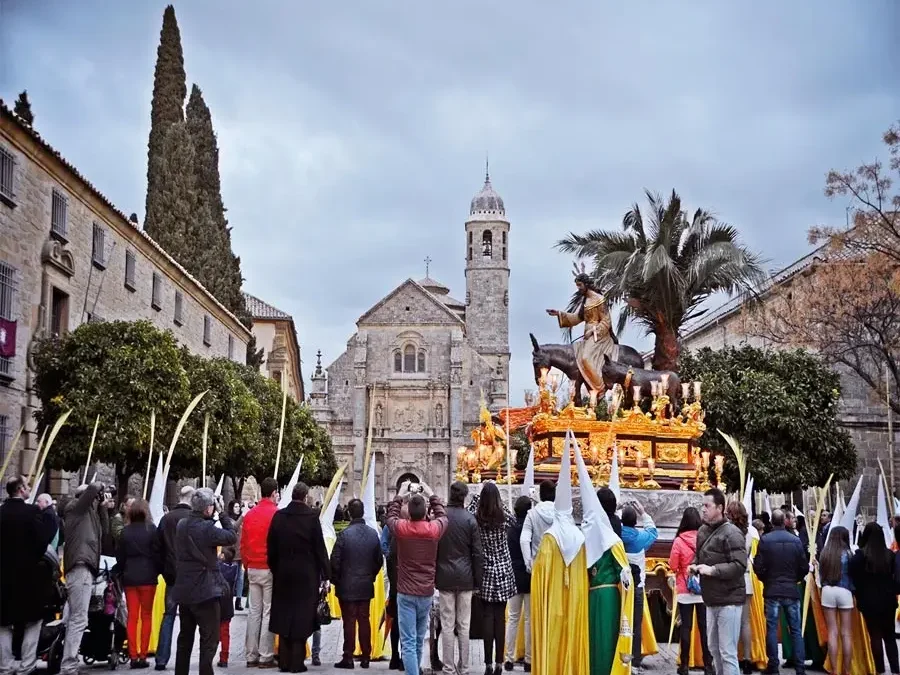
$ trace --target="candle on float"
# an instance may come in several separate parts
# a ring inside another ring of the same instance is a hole
[[[647,462],[648,468],[651,474],[655,471],[655,459],[651,457],[646,460],[648,461]]]
[[[635,405],[639,404],[641,397],[641,389],[640,385],[633,385],[633,396]]]
[[[637,468],[641,468],[643,464],[643,452],[639,447],[636,451],[636,456],[635,454],[636,460],[635,459]]]
[[[668,390],[669,374],[667,373],[662,373],[660,377],[661,377],[660,385],[659,387],[660,395],[664,395]]]
[[[591,408],[595,408],[597,404],[598,397],[598,393],[597,390],[592,389],[590,392],[590,404]]]
[[[618,463],[620,467],[624,465],[625,461],[625,450],[624,448],[620,448],[617,450],[618,454]]]
[[[702,461],[702,465],[704,470],[708,470],[709,466],[710,452],[708,451],[704,451],[701,453]]]
[[[701,467],[701,458],[699,455],[695,455],[694,458],[694,462],[695,468],[699,470]]]
[[[682,397],[685,402],[689,399],[690,395],[690,383],[682,383]]]
[[[693,382],[694,396],[695,399],[699,400],[701,395],[701,388],[702,382],[700,381]]]
[[[651,384],[651,396],[655,398],[658,394],[658,382],[656,381],[651,381],[650,386]]]
[[[590,450],[590,454],[591,460],[593,464],[597,464],[599,460],[599,449],[596,444],[592,444]]]
[[[723,455],[716,455],[714,459],[715,467],[716,471],[720,473],[723,471],[724,465],[724,461],[725,459]]]

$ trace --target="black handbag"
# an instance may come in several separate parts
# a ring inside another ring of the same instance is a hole
[[[319,600],[317,606],[317,621],[320,626],[328,625],[333,621],[328,602],[328,593],[324,584],[321,584],[320,589]]]

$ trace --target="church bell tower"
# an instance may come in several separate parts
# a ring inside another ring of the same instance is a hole
[[[484,185],[471,201],[470,213],[465,225],[466,239],[466,332],[468,341],[495,369],[491,397],[494,406],[506,404],[509,361],[509,236],[510,224],[506,216],[504,202],[493,188],[487,165]]]

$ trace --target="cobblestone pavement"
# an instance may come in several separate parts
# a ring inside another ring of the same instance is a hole
[[[332,665],[341,658],[342,632],[340,621],[336,621],[323,629],[320,657],[323,665],[319,667],[310,666],[310,660],[306,661],[310,673],[326,675],[336,675],[348,671],[335,669]],[[231,624],[231,651],[229,661],[230,665],[227,670],[216,668],[217,672],[232,675],[259,675],[270,672],[245,668],[244,647],[247,615],[245,611],[236,614]],[[667,674],[675,671],[674,662],[664,653],[644,659],[645,670]],[[479,675],[484,672],[483,657],[483,646],[481,640],[472,640],[470,650],[470,675]],[[368,672],[399,672],[388,670],[388,661],[372,662]],[[192,659],[191,672],[197,672],[198,660],[198,640],[196,640]],[[178,627],[176,622],[176,635],[173,639],[173,656],[169,665],[169,673],[174,669],[174,650]],[[523,673],[521,665],[516,665],[514,673]],[[425,669],[421,675],[427,675],[432,671]],[[360,671],[358,662],[355,670]],[[427,641],[425,647],[427,653]]]

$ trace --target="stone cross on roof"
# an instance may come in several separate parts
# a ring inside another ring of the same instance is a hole
[[[425,257],[424,261],[426,265],[426,273],[425,277],[429,279],[430,264],[433,260],[428,256]]]

